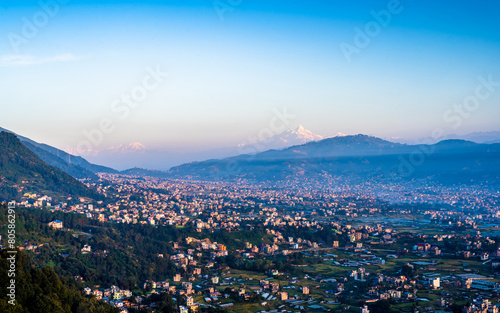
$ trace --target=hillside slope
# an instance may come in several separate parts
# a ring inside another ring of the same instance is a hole
[[[15,313],[19,312],[32,313],[58,312],[65,313],[88,313],[92,312],[105,313],[118,313],[119,310],[94,298],[86,298],[82,294],[76,287],[65,285],[50,266],[36,269],[30,264],[29,255],[23,251],[19,251],[16,255],[16,296],[15,305],[9,304],[10,299],[5,292],[0,295],[0,312],[7,313]],[[0,288],[5,291],[10,284],[8,273],[10,262],[8,259],[10,256],[5,249],[0,254]]]
[[[32,192],[57,197],[79,196],[90,197],[97,199],[102,197],[72,177],[61,170],[51,166],[44,162],[34,153],[21,143],[19,139],[13,134],[5,132],[0,132],[0,200],[9,200],[18,199],[26,192]]]
[[[117,171],[111,168],[99,165],[93,164],[81,157],[72,155],[62,150],[53,147],[46,144],[42,144],[8,130],[0,127],[0,132],[4,132],[11,133],[18,137],[22,144],[23,144],[49,165],[59,168],[68,174],[78,179],[87,178],[97,179],[95,173],[100,172],[113,173],[117,173]]]
[[[389,181],[418,178],[428,178],[436,181],[448,183],[478,181],[496,181],[500,179],[500,144],[479,144],[461,140],[446,140],[433,145],[406,145],[389,142],[378,138],[362,135],[337,137],[292,147],[282,150],[271,150],[253,155],[244,155],[218,160],[211,160],[186,164],[172,168],[168,173],[171,178],[208,180],[245,179],[253,181],[278,181],[307,179],[321,181],[337,178],[359,181],[370,179],[385,179]]]

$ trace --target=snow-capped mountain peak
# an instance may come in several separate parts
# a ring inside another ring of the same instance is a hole
[[[301,142],[297,144],[302,144],[307,142],[320,140],[324,139],[324,137],[320,135],[315,134],[310,131],[306,129],[301,125],[299,125],[296,129],[292,130],[289,130],[282,132],[283,133],[276,135],[285,140],[285,142],[294,141],[299,141]]]
[[[263,142],[266,145],[265,149],[281,149],[296,145],[300,145],[308,142],[321,140],[325,137],[316,134],[306,129],[301,125],[294,129],[290,129],[286,130],[281,133],[271,137]]]
[[[126,145],[122,145],[122,144],[108,148],[108,150],[113,151],[111,152],[126,153],[130,153],[143,152],[148,149],[145,146],[139,142],[131,142],[130,144]]]

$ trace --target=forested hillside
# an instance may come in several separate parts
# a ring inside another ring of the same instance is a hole
[[[6,201],[15,200],[19,200],[24,193],[29,192],[57,197],[65,198],[69,196],[74,197],[90,197],[97,201],[104,198],[69,175],[58,169],[49,165],[43,161],[34,153],[24,146],[15,135],[5,132],[0,132],[0,200]]]
[[[202,233],[197,233],[193,227],[178,228],[171,226],[163,226],[155,227],[150,225],[102,223],[88,219],[84,216],[70,213],[52,212],[35,209],[18,209],[16,233],[19,242],[25,242],[29,244],[43,245],[36,250],[37,254],[33,256],[33,262],[40,267],[51,265],[57,273],[66,277],[81,276],[85,282],[85,286],[102,285],[109,286],[113,284],[131,290],[139,289],[146,280],[157,279],[171,279],[177,272],[184,276],[193,270],[192,265],[185,268],[177,268],[168,256],[176,253],[173,247],[173,241],[184,245],[186,237],[208,238],[213,242],[224,243],[230,249],[235,249],[240,247],[245,240],[257,244],[267,237],[263,228],[257,228],[251,231]],[[56,219],[63,221],[64,230],[57,230],[49,227],[48,223]],[[1,208],[0,224],[5,225],[7,221],[6,210]],[[92,253],[84,254],[80,251],[86,244],[92,246]],[[262,270],[270,268],[272,264],[265,264],[258,262],[251,267],[257,266]],[[304,238],[312,238],[318,234],[304,234]],[[237,266],[232,258],[228,258],[228,263]],[[239,264],[238,267],[249,268],[249,264]],[[319,236],[329,237],[326,233]],[[5,228],[2,232],[5,239]],[[164,254],[163,258],[157,254]],[[278,269],[285,265],[281,264]]]
[[[12,300],[7,296],[7,292],[10,281],[8,274],[8,270],[10,263],[7,259],[9,255],[5,250],[0,252],[0,290],[2,290],[0,297],[0,312],[5,313],[68,313],[72,312],[85,313],[114,313],[119,311],[109,305],[94,298],[87,298],[72,284],[71,280],[67,280],[63,283],[51,267],[47,266],[42,268],[33,266],[29,256],[25,252],[19,251],[16,256],[15,297],[15,306],[7,301]]]

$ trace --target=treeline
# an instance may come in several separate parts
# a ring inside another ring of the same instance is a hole
[[[277,270],[280,272],[284,272],[294,274],[301,273],[300,269],[293,266],[296,257],[301,257],[301,254],[293,254],[289,256],[285,256],[279,255],[275,256],[271,256],[264,258],[248,259],[235,257],[233,254],[229,254],[228,256],[224,257],[219,260],[221,264],[229,266],[231,268],[236,269],[256,272],[261,273],[265,273],[271,270]]]
[[[286,241],[290,237],[294,238],[295,243],[299,237],[303,240],[308,240],[314,242],[325,244],[327,246],[331,247],[334,241],[339,241],[339,244],[344,245],[348,242],[347,240],[347,236],[340,236],[330,227],[324,227],[321,229],[315,229],[303,227],[287,226],[275,230],[280,231]]]
[[[173,248],[173,241],[185,246],[186,238],[192,236],[200,239],[205,238],[227,245],[230,251],[244,246],[245,241],[250,241],[254,243],[262,242],[263,237],[267,240],[264,229],[237,231],[233,232],[219,231],[208,233],[199,233],[191,226],[180,228],[172,226],[157,226],[134,224],[101,223],[95,220],[88,219],[85,215],[71,213],[53,212],[37,209],[17,208],[16,213],[16,232],[18,243],[37,244],[45,243],[42,247],[38,247],[37,254],[33,256],[33,260],[39,266],[51,265],[57,273],[66,277],[81,276],[87,286],[100,285],[106,286],[117,285],[126,289],[134,290],[140,288],[146,280],[156,280],[171,279],[177,272],[186,275],[182,269],[178,269],[170,259],[170,255],[177,253]],[[57,230],[49,227],[48,223],[55,220],[61,220],[64,226],[64,230]],[[4,205],[0,215],[0,224],[5,225],[7,221],[6,210]],[[84,255],[80,250],[86,245],[90,245],[92,251]],[[262,269],[268,266],[257,265],[256,269]],[[1,233],[6,234],[5,226]]]
[[[36,244],[47,243],[37,249],[32,261],[39,267],[52,266],[56,272],[64,277],[80,276],[86,282],[79,287],[100,285],[104,286],[117,285],[125,289],[138,290],[146,280],[169,280],[177,273],[188,275],[170,260],[170,256],[177,253],[173,248],[173,242],[177,242],[184,246],[186,237],[206,238],[227,245],[229,250],[241,249],[247,241],[257,244],[264,242],[271,243],[270,236],[266,234],[264,227],[255,224],[252,230],[228,231],[198,232],[191,226],[180,228],[172,226],[157,226],[133,224],[100,223],[81,214],[52,212],[46,210],[18,208],[16,212],[17,216],[16,229],[18,243]],[[272,269],[292,273],[298,269],[292,265],[316,262],[315,257],[296,254],[285,257],[277,257],[270,260],[262,259],[250,260],[235,257],[231,252],[229,257],[220,261],[233,268],[262,272]],[[338,236],[330,229],[312,231],[300,228],[290,227],[282,231],[285,237],[290,236],[315,241],[325,242],[330,245],[333,240],[339,240]],[[48,223],[55,220],[62,220],[65,230],[56,230],[49,227]],[[0,215],[0,224],[5,225],[7,221],[5,206]],[[81,250],[86,244],[91,246],[91,253],[83,254]],[[1,231],[5,235],[6,227]],[[192,268],[188,266],[189,273]]]
[[[63,283],[51,267],[36,268],[31,264],[29,256],[22,251],[17,251],[15,263],[15,277],[9,277],[8,273],[11,264],[9,258],[11,254],[4,250],[0,252],[0,312],[7,313],[73,313],[117,313],[119,311],[111,306],[94,298],[86,298],[81,293],[73,284],[72,286],[70,280]],[[15,297],[9,295],[14,293]],[[14,290],[13,293],[9,290]]]
[[[184,242],[187,236],[205,236],[188,227],[183,228],[143,225],[100,223],[80,214],[56,212],[34,209],[16,208],[16,233],[17,245],[36,244],[46,243],[37,249],[35,254],[20,251],[17,266],[19,272],[16,286],[19,290],[15,306],[8,304],[7,291],[7,270],[6,251],[0,252],[0,288],[4,291],[0,297],[0,312],[104,312],[117,312],[115,309],[90,297],[83,297],[80,291],[85,285],[94,288],[98,285],[105,287],[113,284],[125,289],[135,290],[141,288],[144,281],[149,280],[171,279],[176,273],[184,273],[171,262],[168,256],[174,253],[172,242]],[[175,304],[170,296],[162,293],[151,298],[159,312],[178,312]],[[5,204],[0,204],[0,234],[6,239],[7,210]],[[57,219],[63,221],[64,230],[56,230],[48,226],[48,223]],[[92,246],[92,253],[82,254],[81,249],[86,244]],[[80,276],[85,282],[78,281],[75,276]],[[201,312],[212,312],[210,308]],[[226,312],[222,310],[213,310],[214,312]],[[164,254],[163,259],[157,254]]]
[[[37,254],[33,256],[33,260],[39,266],[51,265],[57,273],[66,277],[81,276],[90,285],[118,285],[123,288],[135,289],[146,280],[165,278],[171,278],[176,272],[176,267],[167,256],[172,253],[172,242],[184,237],[179,230],[173,227],[153,227],[142,225],[112,224],[103,224],[88,219],[83,215],[19,208],[16,213],[17,217],[16,228],[18,243],[26,242],[32,244],[47,243],[36,250]],[[63,221],[65,230],[56,230],[49,227],[48,223],[57,219]],[[1,209],[0,222],[6,225],[6,209]],[[92,253],[84,254],[80,251],[85,245],[91,245]],[[165,254],[163,259],[158,254]],[[5,227],[1,233],[5,234]]]

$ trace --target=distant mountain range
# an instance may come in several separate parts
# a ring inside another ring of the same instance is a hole
[[[171,150],[151,149],[138,142],[133,142],[126,145],[119,145],[98,151],[96,155],[88,156],[89,160],[93,160],[98,163],[103,162],[122,169],[140,164],[144,167],[166,170],[173,166],[194,161],[201,161],[216,158],[216,159],[234,156],[252,151],[252,153],[261,152],[271,149],[281,149],[327,138],[316,134],[300,126],[294,129],[289,129],[284,131],[269,138],[261,140],[256,136],[252,139],[250,137],[240,144],[232,146],[212,148],[204,150],[188,152],[182,152]]]
[[[439,140],[445,140],[454,139],[470,141],[477,143],[486,143],[484,144],[500,143],[500,131],[491,131],[489,132],[476,132],[460,135],[456,134],[452,134],[444,136]],[[422,138],[414,140],[399,138],[392,138],[387,140],[401,143],[413,144],[420,143],[427,143],[425,144],[435,143],[435,139],[429,137],[427,138]]]
[[[358,179],[381,177],[392,179],[430,178],[449,182],[485,181],[498,179],[500,171],[500,144],[481,144],[463,140],[446,140],[433,144],[412,145],[389,141],[366,135],[350,135],[338,134],[334,137],[324,138],[300,126],[293,130],[288,130],[272,137],[265,142],[265,146],[275,148],[253,154],[237,154],[236,149],[225,152],[233,156],[183,164],[166,171],[133,168],[119,172],[111,168],[90,163],[86,160],[50,146],[16,135],[25,146],[50,165],[58,168],[76,178],[96,178],[95,173],[101,172],[153,177],[203,180],[236,179],[242,178],[255,181],[274,181],[305,178],[312,179],[322,179],[336,177],[348,177]],[[125,155],[137,153],[136,157],[147,156],[144,146],[138,142],[131,145],[115,147],[115,158],[120,158],[122,151]],[[495,132],[470,134],[469,137],[486,141],[496,136]]]
[[[0,132],[0,200],[8,201],[13,200],[17,200],[26,192],[65,198],[69,196],[78,197],[90,197],[94,199],[99,199],[104,198],[84,185],[68,174],[59,169],[49,165],[43,161],[33,152],[26,147],[14,134],[6,132]]]
[[[243,154],[251,154],[260,153],[270,150],[282,150],[290,147],[337,137],[345,137],[345,134],[339,133],[333,136],[322,136],[311,131],[302,126],[293,129],[289,129],[263,140],[257,140],[256,136],[247,138],[245,141],[238,145],[182,153],[174,150],[167,150],[149,149],[139,142],[134,142],[127,145],[120,145],[102,150],[97,155],[88,157],[95,163],[103,163],[111,165],[120,169],[125,169],[138,166],[166,171],[171,168],[178,166],[184,163],[197,162],[201,162],[210,159],[222,159],[237,156]],[[473,133],[466,135],[452,135],[441,138],[441,140],[454,139],[461,139],[478,143],[499,143],[500,139],[496,140],[493,138],[500,138],[500,132],[486,132],[484,133]],[[435,139],[428,138],[426,139],[412,140],[396,138],[386,139],[390,142],[406,144],[410,145],[423,144],[433,144],[437,143]]]
[[[445,137],[449,138],[447,139],[461,139],[470,141],[478,143],[485,143],[489,144],[494,143],[500,143],[500,131],[491,131],[489,132],[477,132],[471,133],[464,135],[457,135],[453,134]]]
[[[427,178],[444,183],[448,183],[498,180],[500,176],[500,144],[481,144],[460,140],[446,140],[433,145],[409,145],[390,142],[379,138],[363,135],[330,138],[280,150],[271,150],[253,155],[242,155],[224,159],[190,163],[175,167],[167,172],[169,177],[174,178],[209,180],[217,180],[246,179],[252,181],[280,181],[294,179],[309,179],[321,181],[339,177],[360,180],[375,178],[394,180],[399,179]]]

